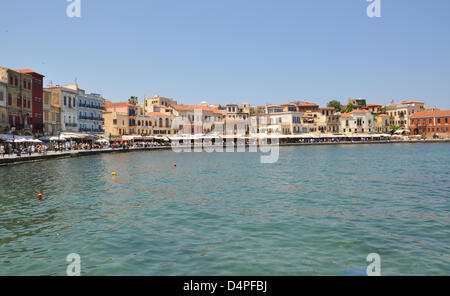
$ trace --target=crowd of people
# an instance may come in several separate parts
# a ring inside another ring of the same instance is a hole
[[[46,154],[48,150],[48,146],[44,144],[40,144],[36,145],[35,144],[27,146],[28,145],[14,145],[11,143],[0,143],[0,154],[3,158],[6,156],[12,157],[14,155],[19,156],[26,155],[31,156],[31,155],[36,153],[41,154]]]
[[[170,143],[166,142],[149,141],[143,142],[130,142],[126,141],[109,143],[108,141],[98,143],[90,142],[73,142],[68,141],[64,142],[53,142],[38,144],[22,144],[7,142],[0,143],[0,156],[4,158],[16,156],[19,157],[35,155],[45,155],[49,152],[59,153],[71,151],[81,151],[99,149],[107,149],[111,148],[116,149],[145,148],[164,146],[170,145]]]

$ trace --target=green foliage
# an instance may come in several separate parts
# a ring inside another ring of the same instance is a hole
[[[342,108],[342,104],[338,101],[337,100],[333,100],[329,102],[328,101],[327,107],[334,107],[337,112],[340,112]]]
[[[349,113],[353,111],[354,107],[354,105],[350,103],[348,104],[347,105],[342,107],[342,112],[345,113]]]

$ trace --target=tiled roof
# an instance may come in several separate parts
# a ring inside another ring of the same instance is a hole
[[[333,107],[322,107],[318,109],[322,110],[335,110],[335,108]]]
[[[135,105],[129,103],[123,102],[119,103],[115,103],[105,104],[104,107],[111,107],[126,106],[135,107]]]
[[[404,101],[400,103],[402,104],[424,104],[424,103],[419,101],[409,100],[410,101]]]
[[[340,117],[345,118],[352,118],[352,115],[348,113],[344,113],[340,115],[342,116]]]
[[[365,106],[370,107],[380,107],[383,105],[377,104],[368,104]]]
[[[298,105],[301,107],[305,107],[312,106],[310,107],[314,106],[318,106],[317,104],[308,102],[305,102]]]
[[[422,117],[439,116],[450,116],[450,110],[443,110],[441,111],[435,111],[423,112],[419,112],[415,113],[410,116],[412,118]]]
[[[14,70],[14,71],[26,74],[30,74],[34,73],[39,75],[43,77],[45,77],[45,76],[33,70],[29,69],[16,69],[18,70]]]
[[[365,114],[370,112],[366,110],[353,110],[353,111],[349,113],[354,114]]]

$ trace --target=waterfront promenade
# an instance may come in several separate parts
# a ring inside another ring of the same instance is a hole
[[[53,151],[49,151],[45,153],[34,153],[30,155],[26,154],[19,156],[15,154],[8,154],[3,157],[0,156],[0,166],[5,166],[53,159],[57,159],[86,156],[107,153],[121,153],[130,152],[149,151],[170,150],[173,148],[169,145],[165,146],[136,147],[122,148],[108,148],[85,150]],[[311,142],[289,143],[280,143],[279,147],[298,146],[330,145],[361,145],[380,144],[416,144],[439,143],[450,143],[450,139],[437,139],[435,140],[392,140],[370,141],[352,141],[330,142]],[[187,148],[190,146],[180,145],[176,148]],[[208,145],[203,145],[203,147],[215,147]]]

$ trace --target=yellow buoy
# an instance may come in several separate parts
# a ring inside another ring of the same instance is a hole
[[[112,175],[115,176],[117,175],[116,172],[113,172]]]

